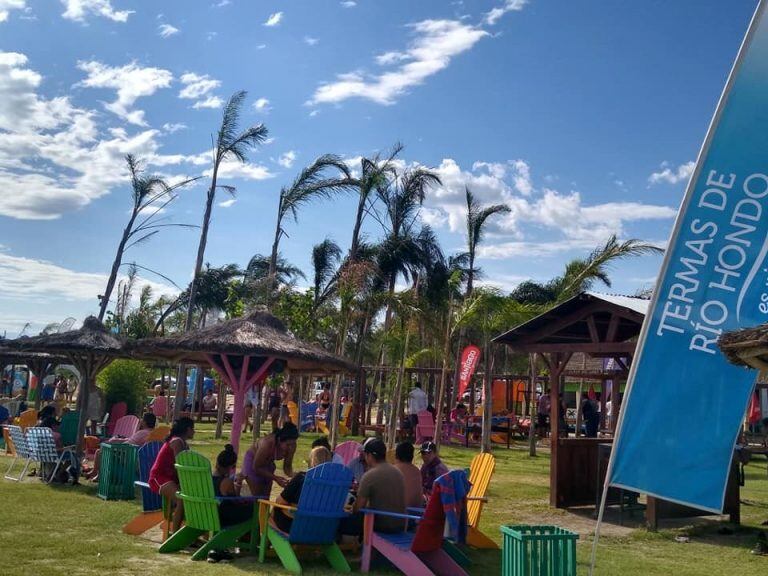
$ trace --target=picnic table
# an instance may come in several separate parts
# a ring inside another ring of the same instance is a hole
[[[491,432],[502,433],[506,434],[506,445],[509,450],[511,444],[511,436],[517,423],[516,417],[512,416],[493,416],[492,421]],[[465,428],[465,447],[469,447],[470,435],[475,425],[482,426],[482,416],[469,416],[467,419],[467,424]]]

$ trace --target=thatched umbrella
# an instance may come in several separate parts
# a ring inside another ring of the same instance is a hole
[[[761,373],[768,374],[768,323],[759,326],[725,333],[720,337],[718,344],[721,350],[732,364],[746,366],[758,369]]]
[[[15,365],[25,365],[29,369],[30,373],[36,377],[38,381],[35,402],[35,409],[39,410],[41,403],[42,385],[42,381],[52,368],[59,364],[64,364],[70,361],[65,357],[45,353],[33,352],[24,352],[16,350],[4,349],[0,348],[0,369],[10,364]]]
[[[97,374],[108,365],[114,358],[125,354],[123,340],[110,333],[97,318],[90,316],[84,322],[81,328],[65,332],[33,337],[24,337],[3,342],[5,347],[24,352],[41,352],[65,357],[80,373],[81,379],[78,400],[79,417],[78,426],[78,455],[82,453],[84,435],[87,418],[88,399],[91,385],[95,383]]]
[[[238,449],[245,410],[246,392],[255,385],[260,387],[268,375],[282,366],[294,371],[316,371],[333,372],[354,371],[354,365],[313,345],[301,341],[292,336],[281,321],[264,309],[258,309],[245,316],[174,336],[161,338],[149,338],[132,342],[128,347],[134,355],[147,358],[162,358],[190,364],[209,364],[234,391],[235,401],[230,443]],[[220,403],[224,402],[224,394],[220,399]]]

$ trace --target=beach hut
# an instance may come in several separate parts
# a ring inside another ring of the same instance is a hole
[[[97,318],[90,316],[84,322],[81,328],[64,332],[32,337],[23,337],[2,342],[4,347],[26,353],[32,352],[52,354],[65,357],[80,373],[80,388],[77,405],[80,412],[77,431],[78,445],[78,455],[82,454],[84,432],[88,415],[88,402],[90,387],[95,384],[96,377],[114,358],[125,355],[124,341],[108,331]]]
[[[16,350],[4,349],[0,349],[0,369],[10,365],[23,365],[27,367],[32,375],[37,378],[37,387],[34,399],[36,411],[40,409],[43,383],[44,378],[59,364],[65,364],[70,361],[64,356],[57,356],[45,353],[27,352],[21,352]]]
[[[190,364],[208,365],[220,375],[223,382],[231,388],[235,398],[231,437],[230,441],[237,451],[245,413],[246,394],[254,386],[260,387],[271,373],[287,368],[293,372],[335,373],[355,371],[354,364],[327,352],[318,347],[301,341],[290,334],[282,322],[263,308],[259,308],[244,316],[174,336],[142,339],[131,343],[129,347],[132,354],[138,357],[168,360]],[[221,394],[219,403],[220,407],[224,402],[225,394]]]

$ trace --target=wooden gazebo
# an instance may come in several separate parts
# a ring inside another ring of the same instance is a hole
[[[290,334],[283,323],[264,309],[258,309],[247,315],[175,336],[143,339],[131,343],[129,347],[132,355],[143,358],[164,359],[191,364],[206,364],[211,366],[234,392],[235,400],[230,443],[238,449],[245,411],[246,392],[254,386],[261,386],[268,375],[283,368],[299,372],[318,372],[335,373],[355,370],[355,365],[315,346],[301,341]]]
[[[43,380],[57,365],[68,363],[69,359],[63,356],[37,352],[22,352],[22,351],[0,348],[0,369],[4,369],[7,365],[22,365],[27,367],[30,373],[36,377],[38,381],[35,398],[35,409],[40,410]]]
[[[65,357],[79,370],[81,379],[77,407],[80,412],[78,424],[78,452],[82,451],[87,414],[90,386],[95,384],[96,377],[114,358],[125,355],[124,341],[107,330],[97,318],[90,316],[84,322],[81,328],[64,332],[32,337],[23,337],[13,340],[4,341],[2,346],[25,353],[32,352],[46,353]]]
[[[600,481],[597,467],[599,443],[610,442],[610,439],[560,438],[558,411],[562,377],[574,353],[582,353],[594,358],[613,358],[618,369],[611,375],[618,380],[626,380],[649,301],[644,299],[584,292],[566,301],[533,319],[495,338],[494,342],[505,344],[515,353],[536,353],[548,367],[551,405],[550,422],[551,438],[550,489],[550,504],[559,508],[595,502],[595,494]],[[614,393],[613,402],[614,420],[618,415],[620,408],[620,395]]]

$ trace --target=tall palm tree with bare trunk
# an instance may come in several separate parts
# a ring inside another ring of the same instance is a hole
[[[149,240],[163,228],[172,226],[189,227],[189,225],[165,222],[160,215],[167,206],[177,198],[174,192],[194,180],[186,180],[172,186],[159,176],[145,174],[138,159],[131,153],[125,157],[131,181],[132,205],[130,217],[121,237],[116,253],[104,293],[100,298],[99,320],[103,321],[114,289],[125,252],[133,246],[141,244]]]
[[[247,152],[265,141],[268,134],[267,128],[261,123],[240,131],[239,125],[241,108],[247,94],[245,91],[238,91],[231,96],[224,108],[220,127],[214,138],[214,146],[212,150],[212,168],[211,183],[207,193],[205,209],[193,277],[190,288],[184,330],[189,331],[192,326],[195,307],[197,284],[203,265],[213,206],[218,188],[222,188],[230,193],[234,193],[234,187],[218,185],[218,177],[222,162],[233,159],[242,163],[247,163]],[[173,416],[178,417],[185,394],[185,387],[181,384],[185,379],[185,367],[180,364],[177,381],[179,383]]]
[[[355,184],[348,167],[340,157],[330,154],[326,154],[318,158],[311,164],[302,170],[290,186],[283,188],[280,192],[275,232],[270,259],[269,274],[270,291],[268,295],[274,290],[275,276],[279,250],[279,244],[282,236],[287,235],[283,224],[286,216],[290,215],[297,223],[299,207],[319,198],[329,198],[338,193],[346,191]],[[328,171],[338,171],[338,176],[328,176]]]

